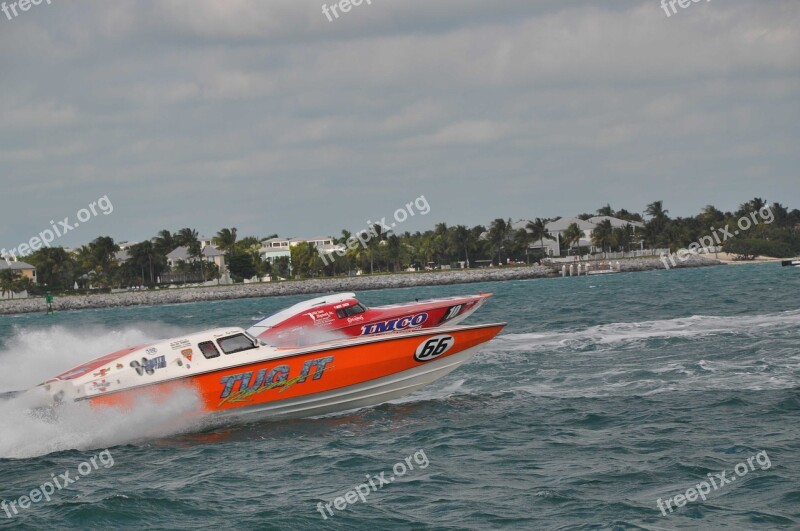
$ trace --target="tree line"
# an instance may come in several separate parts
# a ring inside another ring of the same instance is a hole
[[[555,238],[545,226],[554,219],[538,218],[524,222],[524,228],[516,228],[511,219],[496,218],[487,226],[448,225],[441,222],[425,232],[383,232],[380,225],[373,226],[371,237],[362,244],[347,247],[354,234],[344,229],[333,241],[347,249],[341,256],[335,253],[325,260],[312,243],[303,243],[290,247],[291,259],[284,257],[270,262],[261,258],[262,242],[277,235],[239,237],[236,228],[222,228],[213,239],[213,243],[224,256],[226,266],[234,281],[268,275],[278,278],[303,278],[351,274],[358,269],[366,273],[383,273],[448,266],[461,262],[468,267],[515,262],[529,263],[542,259],[545,243]],[[76,284],[80,287],[120,288],[171,283],[181,278],[192,282],[219,279],[221,273],[217,265],[201,258],[203,250],[196,229],[184,228],[174,232],[163,230],[153,237],[129,247],[127,260],[118,260],[119,245],[109,236],[101,236],[71,253],[60,247],[45,247],[22,259],[37,268],[38,285],[27,282],[14,270],[0,269],[0,289],[4,293],[26,289],[36,292],[71,290]],[[789,257],[800,253],[800,211],[755,198],[740,205],[736,211],[722,212],[710,204],[694,217],[671,217],[661,200],[647,205],[643,215],[605,205],[592,214],[580,214],[578,218],[587,219],[595,215],[608,216],[644,224],[644,228],[612,227],[609,221],[599,223],[591,235],[592,244],[601,251],[625,251],[641,247],[678,249],[687,247],[716,228],[735,227],[740,219],[767,208],[774,218],[770,223],[760,222],[724,242],[725,250],[746,258],[761,254],[776,257]],[[584,232],[573,223],[561,235],[561,254],[588,251],[579,247]],[[187,248],[187,258],[169,267],[166,256],[180,246]]]

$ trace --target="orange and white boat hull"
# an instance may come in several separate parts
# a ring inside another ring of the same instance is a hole
[[[277,419],[308,417],[372,406],[407,395],[443,377],[473,357],[480,348],[499,333],[506,324],[490,324],[436,328],[339,340],[307,347],[279,348],[254,342],[254,346],[209,358],[202,354],[211,343],[225,353],[223,346],[236,343],[247,346],[243,339],[254,339],[240,329],[219,329],[124,350],[85,364],[41,385],[36,390],[58,400],[88,401],[95,407],[131,408],[141,397],[169,400],[177,391],[190,390],[199,397],[198,415],[217,417],[251,417]]]

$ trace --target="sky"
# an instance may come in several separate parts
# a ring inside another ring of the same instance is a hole
[[[66,232],[51,245],[78,246],[106,234],[118,241],[142,241],[162,230],[190,227],[212,237],[221,227],[237,227],[239,235],[308,237],[360,230],[423,196],[430,208],[395,225],[398,232],[430,229],[437,223],[487,225],[494,219],[568,216],[596,210],[606,204],[640,213],[653,201],[662,200],[672,216],[692,216],[709,203],[727,211],[756,196],[800,209],[800,2],[796,0],[709,0],[664,10],[659,0],[371,0],[329,19],[320,0],[69,0],[44,0],[24,11],[0,16],[0,247],[12,248],[54,225]],[[102,197],[114,210],[87,209]]]

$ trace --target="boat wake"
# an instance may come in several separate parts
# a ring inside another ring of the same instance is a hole
[[[62,326],[29,329],[22,327],[15,327],[13,334],[6,339],[0,354],[0,393],[30,388],[53,376],[92,359],[129,346],[154,342],[160,339],[180,334],[181,330],[174,327],[132,324],[122,329],[112,329],[101,327],[69,328]]]
[[[184,389],[165,400],[156,401],[144,399],[135,403],[132,409],[123,412],[112,409],[94,408],[86,403],[66,403],[59,406],[57,411],[39,408],[28,394],[12,392],[29,388],[52,376],[83,362],[88,358],[99,356],[125,345],[147,343],[175,333],[165,328],[144,330],[135,326],[120,330],[97,328],[75,330],[56,326],[50,328],[34,330],[17,329],[0,353],[0,458],[28,458],[60,451],[99,449],[137,441],[167,436],[193,430],[200,422],[190,414],[197,410],[200,400],[196,394]]]
[[[592,350],[635,348],[650,340],[669,340],[678,339],[691,340],[723,335],[739,335],[754,338],[765,333],[774,333],[778,330],[792,331],[800,327],[800,309],[773,314],[734,316],[712,316],[696,315],[688,317],[660,320],[624,323],[613,323],[594,326],[582,330],[534,333],[507,334],[499,337],[497,341],[502,342],[503,350],[550,350],[561,348],[573,350],[588,346]]]
[[[519,367],[509,387],[539,396],[565,397],[646,396],[667,392],[701,392],[732,389],[757,391],[797,388],[800,357],[797,347],[800,311],[793,310],[771,314],[724,316],[696,316],[640,322],[604,324],[571,331],[508,334],[497,338],[492,344],[496,355],[479,357],[477,364]]]
[[[93,408],[87,403],[65,403],[56,410],[35,408],[24,395],[0,403],[0,458],[24,459],[66,450],[85,450],[105,448],[193,431],[203,424],[191,414],[199,408],[200,398],[191,392],[184,390],[173,394],[168,401],[141,400],[130,409],[123,411],[107,408],[103,409]]]

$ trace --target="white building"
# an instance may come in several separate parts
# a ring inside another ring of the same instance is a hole
[[[290,244],[290,240],[288,239],[275,237],[267,240],[263,242],[259,254],[262,260],[265,260],[272,264],[277,258],[284,257],[291,259]]]
[[[545,238],[543,242],[537,240],[530,245],[530,249],[540,249],[544,247],[545,254],[549,256],[560,256],[563,248],[568,245],[564,241],[563,234],[570,225],[575,223],[583,233],[578,245],[582,247],[589,247],[591,252],[597,251],[592,242],[592,234],[598,224],[604,221],[609,221],[614,229],[631,225],[634,229],[634,233],[641,232],[645,227],[644,223],[624,220],[608,216],[596,216],[585,220],[575,217],[563,217],[544,225],[550,235],[556,239],[550,240]],[[513,230],[524,229],[530,221],[525,219],[512,223]]]
[[[334,238],[327,236],[322,236],[311,238],[272,238],[263,242],[259,253],[262,259],[274,264],[274,260],[280,257],[288,257],[291,261],[291,248],[301,243],[305,242],[310,243],[320,251],[329,254],[334,252],[337,248]]]
[[[221,274],[227,271],[224,259],[224,253],[220,251],[213,245],[205,245],[201,251],[201,259],[207,262],[216,264]],[[180,246],[167,255],[167,263],[171,268],[176,266],[179,261],[190,262],[195,260],[195,258],[189,258],[188,247]]]

